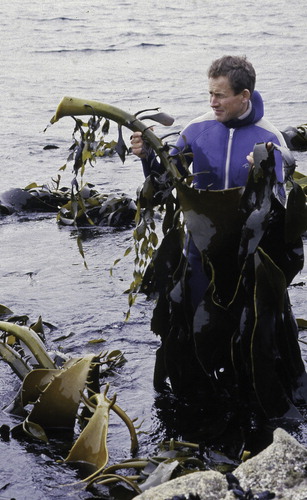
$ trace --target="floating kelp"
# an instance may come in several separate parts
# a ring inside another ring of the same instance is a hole
[[[11,430],[12,436],[17,437],[21,434],[48,443],[48,432],[63,429],[73,431],[78,420],[83,429],[79,437],[73,446],[66,460],[70,462],[78,461],[90,463],[93,467],[99,470],[108,463],[108,452],[106,439],[108,430],[108,415],[111,408],[122,419],[129,429],[131,440],[131,449],[134,453],[138,446],[138,442],[135,428],[132,422],[123,410],[115,404],[115,394],[110,401],[106,397],[108,386],[104,393],[100,394],[100,377],[106,377],[108,365],[113,372],[116,364],[120,366],[123,362],[123,357],[119,350],[102,355],[90,354],[77,358],[72,358],[62,355],[60,364],[55,362],[47,351],[40,337],[32,328],[7,321],[0,321],[0,354],[3,360],[7,362],[22,381],[21,387],[12,404],[7,407],[6,411],[22,419],[22,422]],[[2,305],[1,309],[3,314],[11,312]],[[38,328],[40,321],[33,328]],[[102,364],[104,369],[100,370]]]
[[[86,457],[88,462],[95,465],[97,469],[101,469],[106,466],[108,459],[108,453],[106,441],[107,437],[110,410],[115,401],[115,396],[110,401],[106,396],[106,390],[104,394],[94,395],[92,398],[92,403],[90,406],[90,400],[87,404],[88,407],[93,408],[93,414],[89,422],[84,429],[70,451],[66,459],[69,462],[84,461],[84,457]],[[97,438],[99,435],[99,441]]]
[[[290,126],[285,129],[282,133],[290,150],[297,151],[307,151],[307,124],[302,124],[302,125],[295,127]]]
[[[88,489],[102,485],[124,484],[137,494],[155,484],[160,483],[178,475],[205,468],[203,462],[194,458],[188,453],[188,449],[198,449],[198,445],[174,443],[169,447],[172,451],[165,451],[159,456],[144,459],[132,458],[121,463],[108,465],[109,457],[107,439],[110,415],[111,411],[116,413],[126,425],[130,433],[131,453],[135,454],[138,448],[138,439],[134,424],[127,415],[116,403],[116,395],[108,399],[107,394],[110,386],[106,384],[103,394],[99,392],[102,365],[108,365],[102,372],[105,378],[109,368],[111,372],[123,363],[123,354],[118,350],[100,355],[89,354],[78,358],[69,358],[63,354],[60,366],[54,362],[44,346],[41,339],[32,328],[7,321],[0,321],[1,336],[0,343],[0,352],[22,381],[21,387],[13,403],[5,410],[16,417],[21,418],[22,422],[11,429],[1,427],[1,436],[33,439],[47,445],[51,431],[54,438],[56,431],[75,430],[77,421],[81,431],[63,462],[73,464],[88,464],[95,471],[81,481],[86,484]],[[23,342],[33,355],[31,360],[35,367],[28,361],[24,359]],[[13,312],[1,305],[2,315],[9,315]],[[37,329],[44,324],[41,319],[32,326]],[[21,370],[15,361],[20,359],[25,362]],[[131,469],[138,471],[132,476],[126,473]],[[11,357],[7,356],[6,349],[10,344]],[[168,449],[168,444],[164,443],[163,450]],[[125,474],[120,474],[121,469]]]
[[[57,219],[58,223],[63,225],[88,226],[105,226],[121,228],[126,228],[132,226],[136,212],[136,203],[130,196],[123,194],[100,194],[92,184],[86,184],[80,189],[78,198],[71,199],[71,191],[67,188],[50,189],[49,187],[33,184],[23,189],[19,188],[15,188],[5,192],[0,195],[0,215],[10,215],[14,213],[27,212],[42,212],[57,213]]]
[[[86,461],[96,467],[96,472],[90,478],[95,477],[104,469],[108,462],[107,436],[109,420],[109,415],[111,408],[125,422],[129,430],[131,439],[131,451],[134,452],[138,449],[138,442],[134,426],[131,421],[123,410],[115,404],[116,396],[114,395],[112,399],[107,399],[107,394],[109,387],[108,384],[103,394],[93,394],[90,399],[84,399],[85,406],[92,414],[90,419],[71,449],[65,461],[67,462]],[[85,481],[89,481],[88,477]]]
[[[134,220],[136,212],[136,205],[134,200],[130,197],[124,194],[118,195],[113,194],[105,195],[100,194],[91,186],[86,184],[83,188],[79,190],[79,198],[71,199],[61,207],[58,213],[57,220],[62,225],[91,226],[105,226],[126,228],[131,226]]]
[[[205,454],[202,452],[199,445],[195,443],[172,440],[164,441],[158,445],[156,454],[150,457],[129,459],[119,463],[111,465],[103,469],[102,473],[94,474],[87,485],[87,490],[91,490],[93,485],[96,493],[99,486],[107,486],[118,485],[119,482],[128,487],[127,493],[132,490],[137,494],[164,483],[172,479],[198,471],[203,471],[215,469],[222,473],[226,473],[235,469],[241,461],[230,459],[222,453],[207,449]],[[122,492],[120,498],[126,498]],[[127,497],[131,498],[131,494]]]
[[[14,324],[9,322],[0,321],[0,331],[6,332],[6,335],[10,335],[22,342],[30,350],[33,355],[38,366],[46,368],[51,369],[55,368],[55,365],[51,358],[47,352],[43,343],[41,339],[37,334],[32,328],[21,325]],[[3,345],[5,345],[5,335],[4,337]]]
[[[63,205],[68,202],[67,190],[65,189],[52,190],[46,186],[39,186],[33,183],[32,185],[23,189],[19,188],[14,188],[5,192],[0,195],[0,214],[7,215],[21,211],[44,212],[58,212],[59,206]]]

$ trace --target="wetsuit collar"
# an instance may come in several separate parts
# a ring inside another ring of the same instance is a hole
[[[244,114],[237,118],[235,118],[223,123],[227,128],[238,128],[252,124],[256,122],[262,118],[264,113],[263,102],[261,96],[258,91],[255,90],[252,95],[252,97],[250,101],[248,110]]]

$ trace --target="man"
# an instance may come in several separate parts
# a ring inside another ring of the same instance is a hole
[[[251,153],[255,144],[260,142],[273,143],[286,146],[283,136],[274,126],[263,117],[264,113],[263,102],[260,95],[255,89],[256,74],[252,65],[245,57],[233,56],[224,56],[212,62],[208,72],[208,79],[211,111],[197,118],[188,124],[182,132],[172,153],[184,152],[187,165],[193,163],[194,185],[199,189],[217,190],[241,186],[245,186],[252,161]],[[198,304],[208,283],[208,279],[203,273],[199,254],[193,244],[189,244],[189,260],[192,270],[190,285],[192,296],[192,302],[195,308]],[[132,135],[131,144],[132,152],[141,158],[145,177],[152,173],[161,173],[162,167],[155,158],[152,152],[147,150],[140,132],[136,132]],[[279,184],[277,196],[282,203],[286,200],[282,182],[283,178],[282,159],[280,154],[276,151],[275,156],[276,165],[275,170]],[[177,168],[183,172],[183,165],[177,159]]]
[[[237,422],[248,420],[253,413],[271,418],[286,416],[301,418],[294,405],[307,401],[307,377],[297,341],[297,327],[287,293],[287,285],[302,266],[303,247],[300,236],[287,238],[285,227],[286,213],[282,158],[280,152],[270,147],[270,143],[286,147],[282,134],[263,117],[263,103],[260,95],[255,89],[255,70],[245,57],[225,56],[213,62],[208,71],[211,112],[193,120],[182,132],[171,154],[176,155],[177,168],[185,175],[187,165],[192,163],[193,181],[197,190],[177,185],[178,197],[182,196],[188,232],[182,253],[182,233],[175,224],[165,237],[157,251],[148,281],[158,288],[158,300],[153,314],[152,329],[162,340],[157,353],[154,378],[155,389],[161,389],[168,378],[175,395],[186,398],[204,408],[213,408],[213,419],[222,414],[222,423],[232,418]],[[141,133],[134,133],[131,140],[132,151],[142,159],[145,176],[163,173],[163,167],[143,142]],[[233,205],[229,233],[223,225],[228,206],[224,198],[240,191],[227,188],[246,186],[240,200],[240,206]],[[257,146],[256,176],[248,176],[253,160],[252,152],[256,143],[263,143]],[[209,197],[221,202],[222,207],[208,204]],[[264,142],[268,151],[259,164],[259,150],[265,151]],[[238,215],[238,224],[231,225]],[[177,234],[181,241],[177,245]]]
[[[212,63],[208,71],[208,78],[211,111],[191,121],[182,132],[174,150],[174,154],[179,150],[193,153],[193,159],[187,155],[188,164],[193,161],[193,172],[195,176],[195,185],[199,188],[221,189],[238,186],[245,185],[249,168],[247,157],[257,142],[272,142],[285,146],[285,142],[283,136],[273,125],[263,118],[264,112],[262,99],[259,93],[254,90],[256,78],[255,70],[251,64],[245,57],[233,56],[224,56]],[[157,169],[157,163],[153,165],[151,155],[146,154],[140,131],[132,135],[131,146],[134,154],[142,158],[145,176],[153,169]],[[282,182],[283,177],[280,158],[276,167],[277,178]]]

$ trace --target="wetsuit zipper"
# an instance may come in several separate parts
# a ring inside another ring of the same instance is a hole
[[[223,188],[228,189],[229,187],[229,183],[230,165],[230,161],[232,145],[233,137],[235,129],[231,128],[230,130],[229,128],[229,134],[228,143],[226,160],[225,169],[225,187]]]

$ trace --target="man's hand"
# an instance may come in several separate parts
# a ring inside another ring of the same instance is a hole
[[[246,156],[246,158],[248,161],[250,165],[250,166],[254,166],[254,163],[253,152],[250,152],[249,155]]]
[[[140,158],[145,158],[146,156],[146,151],[144,146],[144,142],[142,137],[142,133],[138,131],[137,131],[132,134],[132,135],[130,139],[131,141],[131,149],[132,153]]]
[[[251,167],[252,166],[253,168],[254,164],[253,152],[250,152],[246,157]],[[270,142],[266,143],[266,145],[267,151],[271,151],[270,150],[273,145],[272,142]]]

